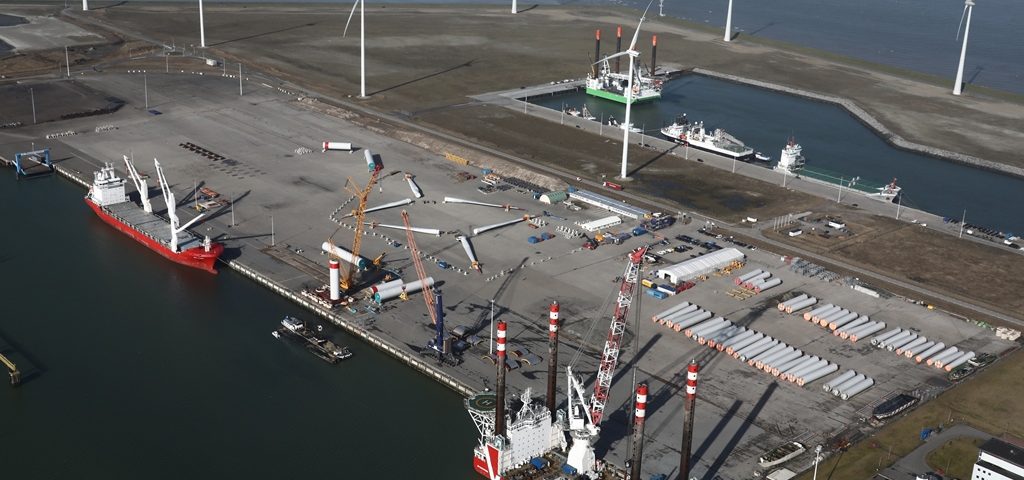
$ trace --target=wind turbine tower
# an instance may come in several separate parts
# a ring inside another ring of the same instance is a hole
[[[200,25],[201,47],[206,49],[205,38],[205,29],[203,11],[203,1],[199,0],[199,15]]]
[[[365,65],[365,9],[364,0],[356,0],[351,11],[342,37],[346,36],[348,28],[357,7],[358,6],[360,10],[360,98],[366,98]]]
[[[89,9],[88,4],[88,0],[82,0],[82,7],[83,11],[88,11]]]
[[[625,117],[623,125],[624,131],[623,147],[620,174],[619,179],[628,179],[627,174],[628,154],[631,114],[631,106],[633,102],[633,88],[636,64],[636,59],[640,53],[635,50],[640,28],[654,0],[651,0],[640,19],[636,30],[629,46],[627,50],[608,57],[604,61],[624,55],[629,55],[629,69],[627,73],[627,79]]]
[[[965,0],[965,4],[964,11],[961,18],[961,25],[964,21],[964,16],[966,16],[966,25],[964,28],[964,37],[953,93],[955,95],[961,95],[962,91],[963,78],[963,74],[969,34],[972,10],[975,4],[974,0]],[[958,25],[958,35],[960,28]]]
[[[511,13],[513,14],[517,14],[517,0],[512,0],[512,4]]]
[[[727,16],[724,35],[724,42],[730,42],[732,35],[731,29],[733,4],[733,0],[729,0],[727,12]]]

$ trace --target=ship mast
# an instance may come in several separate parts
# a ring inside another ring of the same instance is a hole
[[[163,198],[167,207],[167,213],[170,220],[170,248],[172,252],[178,253],[178,233],[183,231],[203,217],[206,214],[201,214],[194,218],[183,226],[179,227],[180,222],[176,214],[176,204],[175,197],[167,182],[161,166],[158,160],[154,158],[155,167],[157,172]]]

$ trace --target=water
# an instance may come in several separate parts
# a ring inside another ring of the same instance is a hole
[[[734,0],[733,27],[739,34],[766,38],[947,78],[952,90],[962,42],[955,37],[965,3],[961,0]],[[1024,44],[1019,35],[1019,19],[1024,17],[1024,2],[1017,0],[986,0],[975,7],[972,16],[969,46],[965,65],[964,82],[1024,94]],[[698,0],[686,2],[664,1],[665,15],[724,28],[728,0]],[[642,10],[650,0],[581,0],[582,5],[623,5]],[[509,4],[507,0],[412,0],[406,3],[451,3]],[[312,0],[254,0],[278,3],[310,3]],[[657,20],[658,4],[656,0],[647,19],[652,22]],[[539,1],[539,4],[574,4],[576,0]],[[669,43],[661,48],[673,48]],[[538,2],[520,3],[530,5]]]
[[[862,0],[853,2],[841,0],[734,0],[732,25],[740,34],[778,40],[883,64],[946,77],[952,90],[963,38],[957,39],[957,29],[964,7],[963,0]],[[979,3],[973,10],[964,77],[965,82],[1024,94],[1024,41],[1020,40],[1018,19],[1024,17],[1024,3],[1017,0],[989,0]],[[699,0],[688,2],[664,2],[664,14],[724,28],[728,0]],[[643,0],[620,0],[623,5],[643,10],[648,2]],[[656,0],[649,18],[656,18],[658,4]]]
[[[696,75],[690,75],[666,84],[661,101],[633,106],[633,126],[643,128],[650,134],[663,138],[657,130],[685,112],[691,121],[704,120],[706,129],[722,128],[756,150],[770,154],[775,162],[791,134],[802,145],[808,166],[838,173],[846,178],[861,177],[860,184],[883,184],[897,177],[904,193],[903,204],[945,216],[960,218],[966,207],[968,222],[1014,232],[1024,232],[1024,180],[894,148],[840,107],[761,89]],[[620,121],[624,120],[624,105],[588,96],[583,91],[535,99],[530,101],[559,110],[563,104],[578,108],[585,102],[592,114],[606,119],[610,114]]]
[[[7,340],[22,353],[13,357],[24,369],[34,363],[39,368],[17,389],[0,382],[0,475],[4,478],[317,478],[470,478],[475,429],[461,406],[460,396],[356,340],[334,331],[335,341],[351,347],[356,357],[334,366],[326,364],[297,345],[272,338],[270,333],[284,313],[313,318],[283,299],[226,269],[216,276],[175,266],[102,223],[82,203],[83,190],[58,177],[17,182],[9,169],[0,170],[0,205],[4,206],[5,235],[0,235],[0,349]]]

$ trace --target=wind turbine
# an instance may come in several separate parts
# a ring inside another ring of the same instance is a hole
[[[635,48],[642,23],[654,0],[651,0],[641,17],[628,49],[605,58],[602,62],[624,55],[629,55],[629,66],[626,93],[626,102],[625,117],[623,125],[624,129],[624,134],[621,167],[619,179],[627,179],[628,144],[630,129],[631,105],[633,102],[633,82],[635,73],[634,71],[636,59],[640,54]]]
[[[364,0],[355,0],[343,34],[343,38],[347,35],[347,31],[357,6],[360,8],[360,68],[361,82],[360,97],[363,98],[367,97],[365,79],[365,18],[364,13],[365,9]]]
[[[203,13],[203,0],[199,0],[199,16],[200,24],[201,46],[202,48],[206,48],[205,39],[205,29]]]
[[[731,40],[732,34],[731,30],[732,18],[733,0],[729,0],[727,12],[727,16],[724,35],[724,42],[730,42]]]
[[[964,23],[964,16],[966,16],[966,25],[964,29],[964,37],[953,93],[955,95],[961,95],[962,91],[963,75],[970,25],[972,11],[975,4],[974,0],[965,0],[965,6],[957,32],[957,38],[960,32],[960,28]]]

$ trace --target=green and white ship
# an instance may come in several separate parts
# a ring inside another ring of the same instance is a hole
[[[586,81],[586,94],[624,104],[627,104],[626,91],[629,79],[628,74],[614,72],[610,66],[610,62],[606,58],[598,64],[599,68],[595,69],[588,77]],[[660,99],[663,84],[661,80],[653,78],[645,74],[644,69],[638,65],[633,80],[632,104],[640,103]]]

